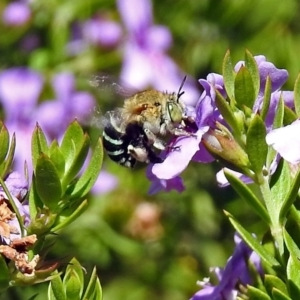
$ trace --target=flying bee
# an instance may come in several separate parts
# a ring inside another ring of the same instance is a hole
[[[164,161],[158,157],[154,149],[163,150],[167,149],[167,144],[163,138],[168,134],[178,136],[190,136],[194,134],[187,127],[193,128],[195,124],[194,120],[186,115],[186,108],[180,97],[185,93],[181,90],[187,77],[185,77],[177,93],[171,93],[163,92],[151,89],[136,93],[126,98],[123,106],[107,113],[106,116],[107,121],[104,127],[103,136],[103,145],[111,159],[127,167],[133,167],[136,161],[156,163]],[[97,77],[97,81],[106,80],[102,77]],[[120,89],[119,85],[115,84],[118,89]]]
[[[103,145],[109,157],[114,161],[126,167],[134,168],[136,161],[147,163],[161,163],[162,159],[157,156],[153,150],[145,133],[141,125],[136,122],[132,122],[127,125],[124,132],[120,127],[120,120],[114,112],[109,112],[110,119],[104,128],[103,135]]]

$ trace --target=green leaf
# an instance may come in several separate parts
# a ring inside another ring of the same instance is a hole
[[[284,101],[281,94],[279,101],[277,109],[275,115],[273,125],[273,129],[279,128],[282,127],[283,123],[284,115]]]
[[[260,76],[257,63],[253,56],[248,49],[245,52],[245,65],[249,72],[251,76],[253,82],[254,92],[254,98],[256,99],[258,96],[260,88]]]
[[[1,254],[0,257],[0,271],[1,269],[0,276],[0,292],[2,292],[9,288],[10,284],[9,286],[10,276],[9,271],[5,259]]]
[[[272,88],[272,84],[269,74],[266,79],[265,89],[264,91],[264,95],[263,99],[262,108],[260,112],[261,118],[265,121],[268,113],[270,104]]]
[[[294,98],[295,110],[298,117],[300,117],[300,74],[299,74],[295,82],[294,89]]]
[[[34,130],[32,137],[31,145],[32,157],[33,167],[35,170],[36,166],[36,163],[41,153],[49,154],[48,153],[48,146],[46,138],[40,126],[37,124]]]
[[[32,296],[28,299],[26,300],[35,300],[38,295],[39,297],[39,293],[36,294]]]
[[[48,299],[59,300],[68,300],[65,293],[62,281],[60,277],[61,276],[55,276],[51,281],[48,288]],[[57,273],[57,270],[56,272],[53,273]]]
[[[0,120],[0,165],[3,163],[7,155],[8,149],[9,151],[9,133],[5,125]]]
[[[68,282],[67,281],[73,277],[75,277],[75,282],[74,280],[75,285],[79,286],[80,287],[78,291],[77,292],[77,296],[78,294],[80,299],[81,297],[83,292],[84,284],[84,276],[83,269],[79,262],[78,262],[76,258],[73,258],[68,265],[64,278],[63,282],[64,284]],[[66,289],[68,296],[68,289]],[[69,297],[68,299],[74,299],[70,297]]]
[[[35,179],[36,189],[39,196],[43,203],[52,210],[55,210],[58,206],[58,202],[61,198],[62,194],[62,190],[59,176],[57,170],[52,162],[49,157],[44,154],[41,154],[37,161],[35,172]]]
[[[55,232],[65,227],[77,219],[86,209],[88,204],[87,200],[83,200],[81,204],[80,202],[80,205],[69,207],[64,210],[61,212],[60,213],[57,218],[55,224],[51,230],[53,232]]]
[[[222,72],[224,80],[224,85],[228,98],[231,99],[232,102],[234,98],[234,73],[230,55],[230,51],[228,50],[225,55],[224,60],[223,58]]]
[[[81,142],[81,146],[78,143],[76,152],[74,156],[71,164],[65,174],[65,175],[62,180],[62,185],[64,192],[68,185],[74,178],[81,169],[86,159],[89,149],[90,144],[90,140],[89,136],[85,133],[84,137]]]
[[[300,284],[300,271],[299,273],[300,267],[300,263],[298,258],[296,259],[292,256],[290,256],[288,260],[287,267],[287,274],[289,289],[291,298],[294,299],[300,299],[300,288],[299,290]]]
[[[15,132],[12,137],[12,138],[8,154],[4,163],[1,167],[1,173],[2,177],[4,177],[11,171],[11,167],[13,162],[15,152],[16,142]]]
[[[215,90],[216,94],[215,102],[221,114],[224,118],[226,121],[235,132],[240,132],[239,126],[231,107],[224,97],[221,94],[218,90]]]
[[[288,291],[286,285],[281,279],[274,275],[269,274],[265,274],[264,281],[264,285],[269,295],[272,295],[274,288],[275,288],[283,293],[287,296],[288,296]]]
[[[84,134],[82,129],[78,122],[75,120],[70,124],[65,133],[61,144],[61,150],[65,158],[66,163],[65,167],[67,172],[71,167],[75,156],[77,152],[82,146],[82,145],[84,138]]]
[[[291,186],[291,176],[289,168],[288,163],[283,160],[281,160],[277,167],[276,172],[272,176],[270,184],[271,186],[272,208],[269,212],[273,221],[273,223],[277,223],[280,224],[280,220],[279,215],[282,210],[283,205],[289,205],[289,202],[284,202],[287,197],[288,191],[292,191],[292,194],[289,196],[293,196],[293,192]],[[282,213],[286,213],[287,206],[284,207],[285,211]],[[290,199],[287,200],[290,201]]]
[[[99,279],[98,279],[96,271],[96,268],[94,268],[92,273],[86,290],[84,294],[83,299],[98,300],[102,300],[102,291]]]
[[[285,126],[290,124],[297,120],[297,116],[294,111],[290,108],[288,106],[284,105],[284,116],[283,125],[285,125]]]
[[[292,299],[281,291],[275,288],[274,288],[272,292],[273,299],[276,300],[292,300]]]
[[[51,145],[49,149],[50,157],[50,159],[53,163],[56,168],[57,172],[59,177],[62,178],[65,172],[65,159],[60,149],[56,140],[54,140]]]
[[[78,300],[80,300],[81,294],[81,293],[83,289],[84,282],[81,282],[79,277],[77,273],[75,272],[73,272],[72,267],[73,266],[69,265],[65,275],[64,278],[63,283],[66,294],[67,299]]]
[[[235,176],[230,172],[226,171],[226,169],[225,168],[224,173],[225,175],[230,184],[242,199],[247,202],[247,203],[260,217],[266,224],[269,224],[270,222],[269,216],[267,211],[265,207],[264,207],[262,203],[251,190],[251,189],[238,178]]]
[[[82,175],[81,175],[79,179],[67,192],[70,196],[71,194],[71,199],[81,198],[82,197],[88,193],[93,186],[95,182],[99,175],[102,166],[103,156],[103,149],[102,140],[103,139],[99,138],[96,145],[91,157],[89,164]]]
[[[241,110],[243,110],[245,106],[251,109],[253,108],[253,106],[255,99],[255,93],[252,79],[250,73],[247,68],[242,65],[237,74],[235,78],[234,86],[235,98],[237,105]]]
[[[265,166],[268,150],[268,146],[265,139],[266,135],[266,130],[265,125],[263,121],[259,115],[255,115],[251,122],[247,132],[246,151],[248,155],[251,166],[253,171],[258,174],[262,171],[264,164]]]
[[[294,259],[294,260],[298,262],[297,266],[298,265],[300,268],[300,260],[299,262],[300,254],[300,250],[297,245],[289,234],[285,229],[283,229],[284,239],[286,245],[288,249],[290,254]],[[300,272],[298,272],[299,274],[299,281],[300,279]]]
[[[271,300],[271,299],[267,294],[260,290],[252,286],[248,285],[247,288],[247,296],[252,300]]]
[[[300,171],[299,169],[294,179],[288,192],[289,193],[286,193],[280,210],[279,219],[281,224],[285,223],[284,222],[284,220],[289,210],[297,198],[298,193],[300,186]]]
[[[280,265],[278,261],[269,253],[267,251],[259,242],[256,238],[254,238],[252,234],[247,231],[242,225],[238,223],[232,215],[225,211],[226,216],[227,216],[234,227],[239,233],[242,238],[248,245],[251,248],[260,256],[263,261],[273,268],[277,268],[281,266]]]

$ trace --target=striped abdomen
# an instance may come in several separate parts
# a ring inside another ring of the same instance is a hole
[[[128,148],[130,141],[126,135],[124,133],[120,132],[109,123],[104,127],[103,136],[103,145],[109,157],[114,161],[124,166],[132,168],[135,165],[136,161],[128,152]]]

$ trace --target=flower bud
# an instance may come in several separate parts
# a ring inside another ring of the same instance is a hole
[[[236,170],[247,168],[250,166],[250,162],[246,153],[237,142],[232,135],[228,129],[223,125],[217,122],[216,125],[217,129],[210,129],[207,133],[203,135],[203,142],[206,148],[210,153],[212,155],[224,163],[226,167],[229,167]]]

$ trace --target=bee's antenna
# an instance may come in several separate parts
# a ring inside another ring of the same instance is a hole
[[[177,94],[177,99],[178,99],[186,92],[182,91],[181,91],[183,87],[184,83],[185,84],[187,77],[188,76],[185,76],[181,84]]]

